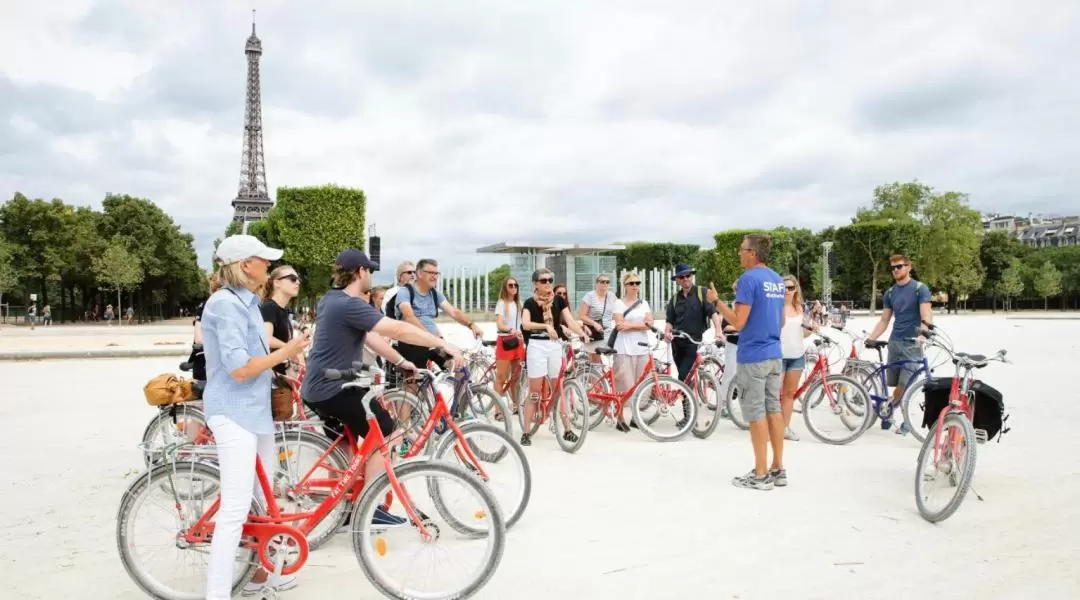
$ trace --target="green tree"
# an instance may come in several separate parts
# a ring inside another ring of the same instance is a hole
[[[627,242],[624,249],[613,252],[616,257],[619,270],[632,269],[643,271],[654,269],[672,269],[676,265],[682,263],[691,264],[700,250],[700,246],[696,244],[679,244],[664,242]]]
[[[1019,259],[1013,258],[1008,266],[1002,274],[1001,280],[997,287],[997,291],[1003,298],[1006,312],[1011,309],[1011,299],[1020,296],[1024,290],[1023,266]]]
[[[305,288],[312,305],[315,298],[329,289],[332,265],[337,255],[345,248],[365,248],[365,217],[366,199],[363,191],[334,185],[294,188],[278,187],[276,204],[264,220],[249,226],[249,233],[285,251],[283,260],[298,270],[305,281]]]
[[[980,241],[979,259],[984,271],[984,279],[981,293],[991,298],[992,311],[996,311],[996,301],[1004,296],[1001,291],[1001,287],[1005,272],[1022,252],[1023,245],[1007,232],[1003,231],[994,231],[984,234]]]
[[[1061,273],[1051,262],[1046,261],[1036,273],[1033,282],[1033,286],[1036,294],[1044,299],[1044,310],[1048,310],[1048,298],[1061,294],[1062,290],[1062,278]]]
[[[851,225],[836,230],[834,250],[837,255],[838,271],[837,278],[850,295],[868,294],[871,313],[875,311],[879,288],[889,285],[891,276],[887,269],[891,255],[902,254],[912,257],[919,246],[922,232],[920,225],[915,221],[882,219],[870,220],[861,220],[857,217]]]
[[[13,269],[20,278],[25,290],[40,293],[40,305],[49,304],[48,283],[58,280],[66,259],[65,252],[68,246],[70,207],[57,199],[50,201],[39,199],[31,200],[20,193],[15,193],[12,199],[0,207],[0,235],[10,244]]]
[[[144,280],[144,271],[139,259],[136,255],[128,251],[122,239],[114,239],[105,250],[101,256],[93,260],[93,270],[103,288],[115,290],[117,294],[117,318],[122,320],[123,311],[121,295],[122,291],[134,289]]]
[[[917,265],[921,279],[933,288],[943,289],[948,293],[950,310],[956,313],[956,304],[959,298],[977,291],[982,285],[983,269],[980,263],[980,237],[983,225],[980,213],[967,205],[967,196],[954,192],[939,193],[923,200],[923,228],[921,258]]]
[[[11,291],[17,286],[19,277],[14,268],[11,247],[2,239],[0,239],[0,310],[2,310],[4,293]]]
[[[856,220],[863,221],[873,221],[883,219],[891,221],[917,221],[921,219],[923,211],[933,195],[932,188],[917,181],[903,183],[895,182],[878,186],[874,189],[871,207],[857,209]]]

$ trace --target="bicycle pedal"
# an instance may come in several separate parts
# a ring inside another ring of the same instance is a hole
[[[976,428],[975,431],[976,443],[981,444],[988,442],[988,432],[984,429],[980,429]]]

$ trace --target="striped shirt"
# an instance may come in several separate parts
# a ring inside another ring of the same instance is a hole
[[[250,432],[258,434],[274,434],[270,399],[271,371],[267,370],[241,383],[232,378],[231,373],[247,364],[252,356],[267,355],[266,335],[259,306],[259,298],[247,289],[224,288],[214,293],[206,303],[201,318],[207,376],[207,381],[203,396],[204,412],[207,419],[217,414],[226,417]]]

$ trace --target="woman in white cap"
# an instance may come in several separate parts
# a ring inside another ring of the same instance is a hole
[[[221,242],[214,254],[219,267],[214,276],[222,287],[210,297],[203,308],[201,324],[208,381],[203,394],[204,412],[215,439],[220,472],[221,503],[216,517],[208,564],[206,600],[227,600],[232,594],[235,561],[243,524],[247,519],[254,495],[262,496],[255,474],[255,457],[259,457],[268,473],[272,474],[277,461],[270,397],[271,368],[303,352],[308,344],[308,335],[298,335],[273,352],[269,352],[257,293],[267,282],[270,262],[281,258],[283,251],[270,248],[253,236],[233,235]],[[244,588],[246,595],[259,590],[267,582],[267,573],[261,569]],[[295,576],[275,576],[274,584],[282,591],[296,586]]]

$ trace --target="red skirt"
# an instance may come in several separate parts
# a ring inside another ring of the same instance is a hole
[[[503,346],[504,339],[505,340],[517,337],[509,334],[505,336],[498,336],[495,353],[496,360],[505,360],[509,361],[518,360],[524,360],[526,356],[526,352],[524,340],[520,340],[518,346],[512,349],[505,349]]]

